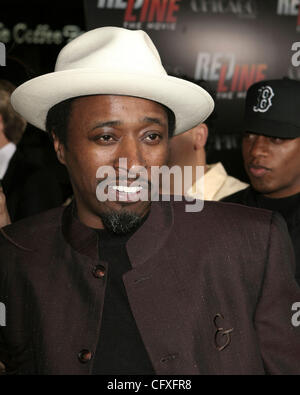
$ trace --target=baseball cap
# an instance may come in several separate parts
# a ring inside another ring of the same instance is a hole
[[[300,81],[293,80],[286,78],[276,80],[267,80],[256,83],[248,89],[245,104],[244,125],[244,131],[265,135],[266,136],[290,139],[300,137]]]

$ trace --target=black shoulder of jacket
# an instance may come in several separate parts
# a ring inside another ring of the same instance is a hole
[[[242,204],[247,204],[248,199],[249,201],[249,196],[251,196],[254,192],[250,185],[249,187],[246,188],[231,195],[224,197],[226,198],[221,199],[221,202],[228,202]]]

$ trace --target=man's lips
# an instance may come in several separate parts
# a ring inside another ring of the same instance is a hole
[[[143,179],[142,182],[133,182],[129,184],[127,180],[113,180],[109,183],[106,179],[106,186],[104,191],[107,195],[109,201],[114,201],[126,203],[131,203],[136,202],[142,199],[146,194],[147,198],[150,185],[150,183]]]
[[[139,200],[140,200],[141,193],[143,189],[144,188],[140,186],[136,187],[126,186],[120,186],[114,185],[109,187],[112,188],[116,195],[116,200],[121,202],[128,203],[135,202]]]
[[[272,170],[264,166],[258,165],[251,165],[249,166],[248,167],[249,171],[252,176],[257,177],[262,177],[266,175],[267,173],[271,171]]]
[[[113,185],[112,188],[117,191],[121,193],[126,193],[130,194],[132,193],[136,193],[140,192],[143,188],[142,186],[135,186],[137,187],[129,186],[125,186],[119,185],[121,186]]]

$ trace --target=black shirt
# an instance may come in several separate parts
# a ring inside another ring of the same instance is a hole
[[[285,219],[287,223],[288,227],[293,226],[295,221],[295,220],[299,219],[294,215],[300,207],[300,193],[283,198],[269,198],[259,194],[256,195],[257,205],[258,207],[267,209],[279,212]]]
[[[94,363],[93,374],[104,375],[132,375],[136,374],[141,375],[151,375],[155,374],[151,363],[140,335],[131,311],[122,277],[127,272],[132,268],[129,259],[126,248],[126,244],[132,234],[122,235],[116,235],[104,230],[99,230],[99,256],[101,260],[108,263],[108,270],[106,276],[106,287],[103,313],[99,340],[94,359]]]

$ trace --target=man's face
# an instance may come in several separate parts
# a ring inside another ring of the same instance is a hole
[[[150,201],[136,201],[136,193],[123,193],[117,188],[119,181],[127,178],[129,170],[142,166],[146,169],[146,174],[142,182],[146,186],[151,180],[151,166],[161,166],[166,164],[168,149],[168,118],[164,107],[159,104],[149,100],[125,96],[103,95],[80,97],[72,103],[67,139],[67,148],[56,141],[56,147],[62,162],[66,164],[71,178],[79,216],[82,221],[89,226],[97,228],[103,227],[104,219],[108,215],[132,215],[141,218],[147,213],[150,207]],[[117,200],[102,202],[97,199],[96,190],[101,180],[96,180],[96,172],[102,166],[111,166],[115,171],[117,183],[110,187],[114,189]],[[121,168],[119,158],[127,158],[127,168]],[[135,180],[128,178],[127,187]]]
[[[290,196],[300,192],[300,138],[290,139],[283,139],[263,136],[257,134],[245,133],[242,146],[245,168],[254,189],[266,196],[272,198],[280,198]]]

